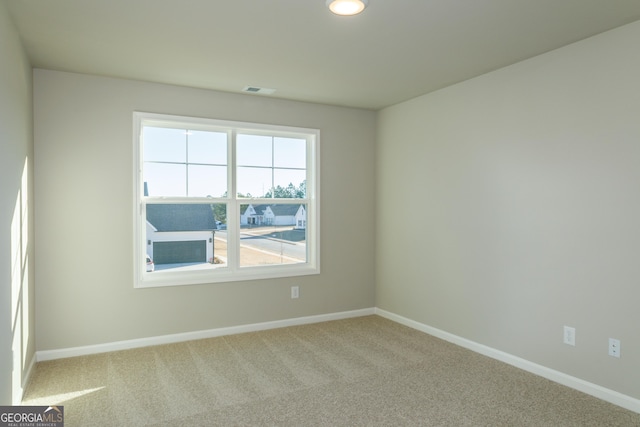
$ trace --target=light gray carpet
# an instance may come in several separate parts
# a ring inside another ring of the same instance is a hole
[[[316,324],[38,363],[23,401],[25,405],[64,405],[66,426],[379,426],[640,426],[640,415],[411,329],[377,316],[357,318]]]

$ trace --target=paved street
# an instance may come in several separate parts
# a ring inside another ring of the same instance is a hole
[[[240,235],[240,244],[241,262],[243,266],[252,265],[286,264],[291,263],[304,262],[306,258],[306,244],[304,241],[300,242],[294,242],[277,237],[284,230],[291,230],[291,228],[274,230],[271,226],[268,228],[264,228],[242,229]],[[215,250],[221,249],[223,243],[226,252],[226,231],[218,231],[216,234],[216,241]]]

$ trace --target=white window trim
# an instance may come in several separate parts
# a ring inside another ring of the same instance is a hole
[[[319,218],[320,206],[320,164],[319,147],[320,131],[316,129],[188,117],[142,112],[133,112],[134,210],[134,288],[142,288],[199,284],[277,278],[320,274],[320,222]],[[227,203],[227,252],[229,261],[226,267],[191,271],[164,271],[160,274],[146,272],[146,215],[143,201],[142,153],[141,134],[143,126],[185,126],[192,130],[211,130],[231,132],[231,146],[228,150],[228,168],[229,198],[189,198],[192,202]],[[266,132],[275,136],[307,136],[307,178],[306,187],[307,197],[303,199],[294,199],[236,198],[235,161],[236,133],[249,133],[262,134]],[[239,267],[240,204],[249,204],[274,203],[274,199],[278,203],[299,203],[306,204],[307,262],[297,264]]]

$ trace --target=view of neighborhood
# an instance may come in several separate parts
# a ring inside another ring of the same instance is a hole
[[[148,204],[146,227],[147,253],[155,265],[155,270],[209,268],[214,268],[227,265],[227,244],[226,213],[225,204]],[[240,266],[246,266],[299,263],[306,261],[306,204],[248,204],[241,206],[240,219]]]
[[[141,204],[146,212],[146,224],[141,224],[145,231],[147,271],[186,269],[212,269],[232,265],[247,266],[303,263],[307,262],[307,172],[307,135],[285,137],[276,135],[238,132],[232,145],[229,133],[216,128],[195,130],[184,128],[178,124],[167,127],[155,123],[142,126],[142,171],[143,194]],[[239,208],[238,217],[230,221],[228,217],[228,202]],[[234,147],[233,165],[227,154]],[[239,260],[236,252],[230,252],[229,247],[239,247]],[[230,188],[234,188],[234,195],[229,195]]]

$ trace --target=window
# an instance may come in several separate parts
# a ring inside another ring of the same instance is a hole
[[[135,112],[134,117],[135,174],[135,269],[137,287],[163,286],[319,274],[318,130],[153,114]]]

